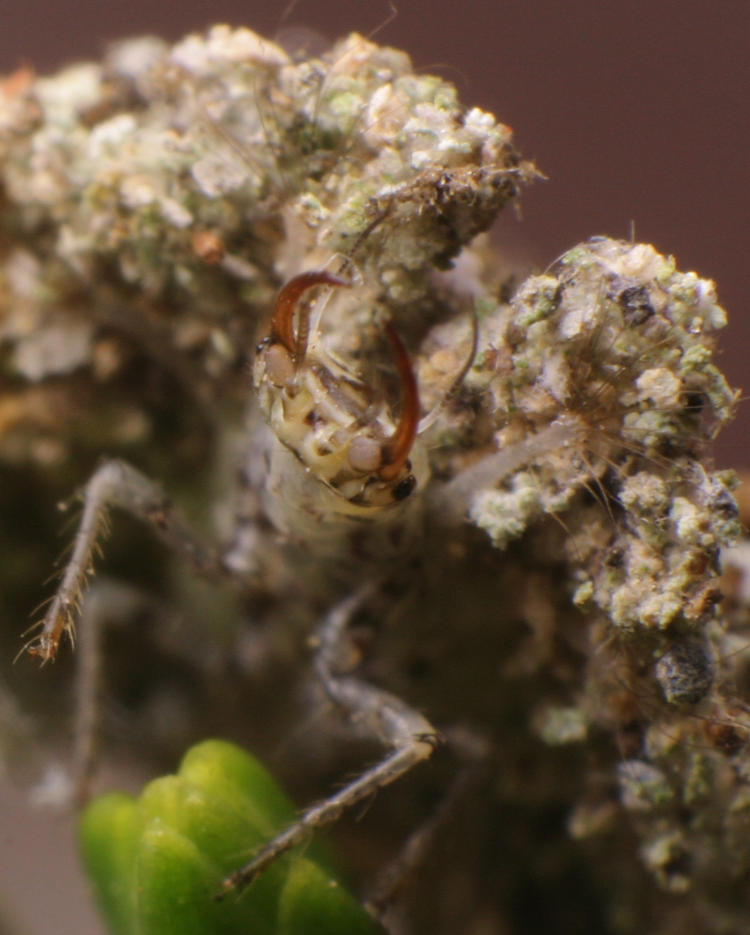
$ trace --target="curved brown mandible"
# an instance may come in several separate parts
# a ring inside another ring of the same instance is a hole
[[[379,469],[379,476],[386,481],[394,479],[407,461],[417,434],[420,406],[417,382],[408,353],[392,323],[386,322],[384,327],[394,352],[394,356],[402,387],[402,410],[399,423],[394,433],[387,441],[384,452],[385,463]]]
[[[300,274],[289,280],[280,291],[275,301],[271,325],[271,339],[280,342],[289,352],[297,365],[305,358],[309,333],[309,310],[300,313],[296,337],[294,331],[294,318],[300,298],[308,290],[318,285],[327,285],[337,287],[348,287],[350,283],[324,270],[311,270]]]

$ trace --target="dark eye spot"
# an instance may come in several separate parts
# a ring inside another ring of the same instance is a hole
[[[656,666],[656,677],[663,691],[666,700],[672,704],[696,704],[707,695],[713,684],[715,673],[714,661],[707,646],[697,640],[690,639],[674,644],[660,659]]]
[[[724,488],[711,498],[710,505],[712,509],[719,513],[724,517],[731,519],[739,518],[739,507],[737,501],[730,491]]]
[[[697,392],[691,392],[686,395],[685,402],[685,411],[689,413],[700,414],[703,410],[707,401],[703,393]]]
[[[407,498],[412,493],[416,486],[416,478],[412,475],[408,475],[405,479],[398,484],[393,490],[393,498],[397,501],[401,501]]]
[[[622,310],[625,323],[630,326],[637,326],[642,324],[655,314],[654,309],[650,301],[650,295],[648,289],[642,285],[635,285],[623,289],[617,297],[618,302]]]

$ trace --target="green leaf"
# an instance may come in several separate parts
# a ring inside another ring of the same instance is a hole
[[[101,912],[108,921],[113,935],[135,935],[134,921],[135,911],[135,854],[143,827],[137,803],[132,797],[117,792],[96,799],[85,811],[81,819],[79,831],[83,861],[94,887]]]
[[[82,855],[101,909],[114,935],[317,935],[375,935],[379,930],[361,906],[321,863],[294,851],[280,858],[243,893],[230,893],[217,902],[222,879],[248,861],[259,846],[295,819],[294,806],[260,763],[239,748],[222,741],[206,741],[188,751],[177,774],[152,781],[137,800],[121,795],[108,795],[91,804],[82,817],[80,831]]]
[[[139,935],[229,935],[239,932],[236,907],[228,903],[215,903],[213,895],[221,875],[217,867],[194,843],[159,820],[155,818],[146,828],[140,840],[136,860],[136,909],[133,921],[133,933]]]
[[[192,783],[223,798],[268,838],[281,828],[292,822],[296,816],[295,806],[260,762],[233,744],[218,740],[209,740],[196,745],[185,754],[180,767],[180,776]]]
[[[360,903],[343,887],[312,861],[299,857],[292,863],[280,898],[277,935],[297,935],[301,933],[308,935],[371,935],[378,930],[369,915],[364,912]]]

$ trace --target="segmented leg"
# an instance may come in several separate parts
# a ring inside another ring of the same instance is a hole
[[[93,589],[84,596],[81,609],[81,633],[76,678],[76,695],[74,725],[73,760],[73,804],[80,809],[88,801],[90,784],[95,764],[99,722],[98,713],[98,697],[100,685],[101,653],[100,603]]]
[[[91,782],[96,762],[100,715],[99,694],[101,686],[102,633],[113,621],[131,618],[143,606],[144,596],[133,588],[110,580],[97,579],[82,598],[79,622],[80,635],[77,658],[72,773],[72,804],[81,809],[89,799]]]
[[[458,754],[463,763],[434,812],[408,837],[397,856],[379,875],[365,903],[368,910],[384,927],[387,931],[391,931],[390,914],[400,901],[404,891],[418,870],[434,851],[436,840],[442,830],[485,777],[489,761],[490,746],[487,741],[473,732],[460,727],[454,727],[445,731],[445,741],[452,751]]]
[[[175,510],[158,485],[127,463],[119,460],[109,460],[100,465],[88,482],[83,492],[83,512],[70,557],[57,590],[41,623],[41,633],[26,646],[31,655],[39,657],[43,663],[54,660],[63,634],[74,640],[76,618],[80,609],[82,592],[92,571],[93,560],[99,541],[106,530],[107,512],[112,507],[122,508],[152,525],[169,547],[188,558],[206,576],[216,576],[223,570],[218,554],[205,546]]]
[[[221,898],[234,889],[240,889],[250,884],[280,856],[303,841],[316,830],[336,821],[345,810],[368,798],[429,757],[440,741],[439,733],[424,717],[395,696],[354,677],[339,674],[346,642],[344,631],[352,615],[375,587],[368,585],[334,607],[321,626],[317,636],[318,646],[315,659],[315,667],[327,694],[335,704],[344,710],[361,729],[393,749],[382,761],[321,803],[310,808],[292,825],[265,845],[249,863],[225,879],[217,898]]]

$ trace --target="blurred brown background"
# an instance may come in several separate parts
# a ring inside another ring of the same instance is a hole
[[[620,0],[616,3],[545,0],[429,0],[397,0],[398,13],[378,31],[378,41],[407,49],[420,69],[437,71],[457,83],[463,102],[488,108],[515,129],[522,153],[535,159],[550,181],[536,185],[525,198],[521,225],[510,215],[502,220],[499,237],[521,255],[542,267],[578,240],[601,233],[653,242],[662,251],[675,254],[682,269],[693,269],[718,281],[720,300],[731,313],[731,328],[723,338],[723,364],[735,385],[750,388],[746,373],[750,324],[745,302],[750,178],[750,4],[749,0]],[[0,54],[0,73],[27,62],[46,72],[74,59],[98,57],[108,41],[151,31],[171,40],[217,21],[248,25],[271,37],[289,27],[305,26],[332,38],[355,29],[367,35],[389,17],[387,0],[304,0],[280,5],[252,0],[185,0],[175,3],[141,0],[70,2],[29,0],[4,5]],[[746,430],[750,416],[743,411],[719,441],[718,456],[721,465],[750,465],[750,446]]]

